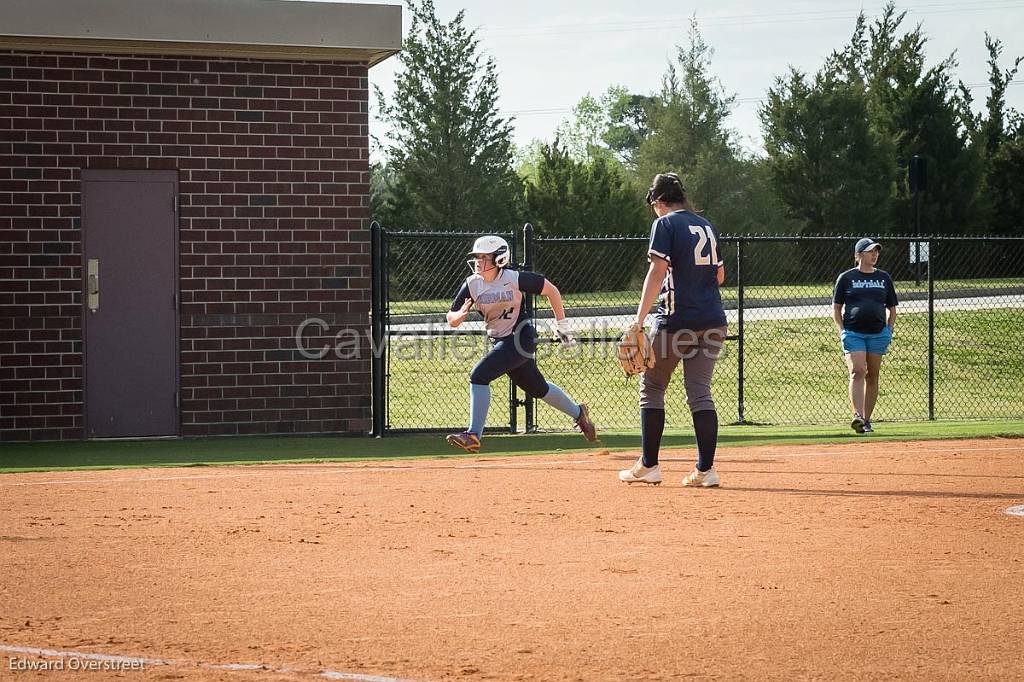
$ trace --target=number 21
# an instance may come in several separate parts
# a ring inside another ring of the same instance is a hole
[[[691,233],[698,236],[698,242],[694,248],[694,259],[695,265],[717,265],[720,260],[718,255],[716,238],[710,227],[701,225],[689,226]],[[710,240],[710,252],[708,256],[702,255],[705,246]]]

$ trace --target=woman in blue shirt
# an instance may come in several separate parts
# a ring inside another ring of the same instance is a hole
[[[849,396],[854,415],[851,426],[857,433],[873,432],[871,418],[878,394],[879,372],[882,360],[892,340],[898,302],[891,275],[875,267],[879,259],[881,246],[870,238],[862,238],[856,243],[854,256],[857,267],[842,273],[836,281],[833,298],[833,318],[839,333],[849,373]]]

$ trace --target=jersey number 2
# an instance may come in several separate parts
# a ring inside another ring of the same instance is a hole
[[[710,227],[701,225],[691,226],[689,228],[691,233],[698,236],[698,242],[694,248],[694,259],[695,265],[717,265],[720,261],[717,249],[717,241],[715,236]],[[709,241],[710,243],[710,253],[706,256],[702,253]]]

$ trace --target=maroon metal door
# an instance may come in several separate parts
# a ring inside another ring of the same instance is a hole
[[[177,172],[173,171],[82,171],[82,223],[84,248],[83,277],[86,430],[88,438],[177,435],[179,431],[178,400],[178,325],[177,302],[178,280]]]

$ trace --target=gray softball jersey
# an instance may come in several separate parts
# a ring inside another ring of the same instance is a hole
[[[488,336],[495,339],[507,337],[514,333],[524,316],[523,305],[524,294],[540,294],[544,285],[544,276],[531,272],[521,272],[505,268],[493,282],[486,282],[481,275],[474,274],[467,278],[456,295],[450,310],[459,311],[467,299],[472,299],[475,308],[483,315]]]

